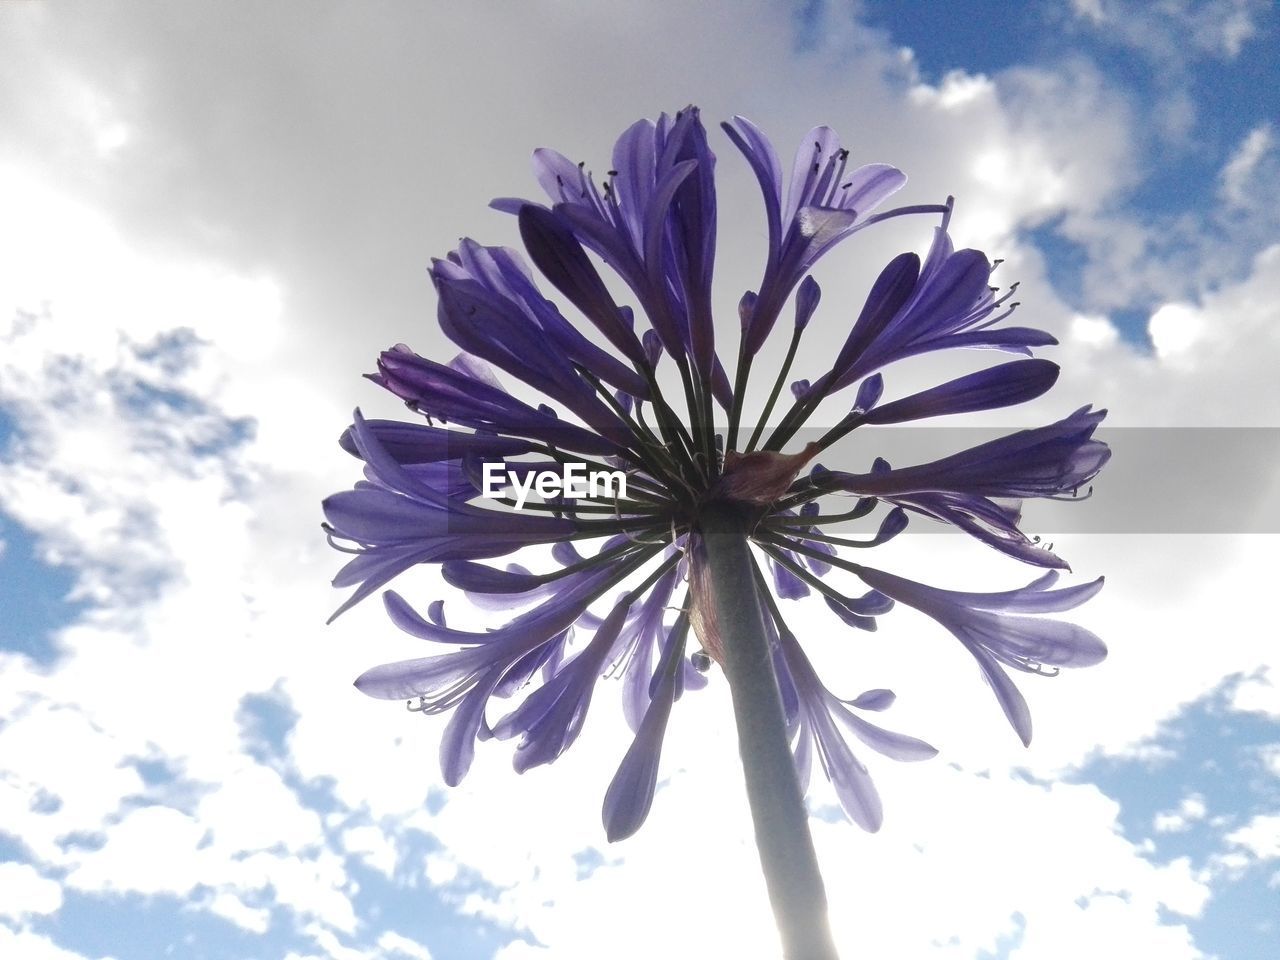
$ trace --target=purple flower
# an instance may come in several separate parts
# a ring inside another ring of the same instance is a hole
[[[469,606],[498,618],[487,630],[450,627],[441,598],[414,604],[392,590],[382,596],[393,625],[434,647],[428,655],[373,667],[355,682],[370,697],[407,701],[414,712],[449,715],[439,754],[444,778],[451,786],[466,776],[479,741],[511,741],[516,771],[555,761],[581,734],[602,677],[618,680],[621,708],[634,735],[605,791],[603,821],[610,841],[628,836],[641,826],[656,795],[663,740],[681,694],[701,688],[733,639],[720,631],[699,516],[708,503],[729,500],[751,514],[761,610],[802,783],[815,757],[850,819],[873,831],[881,822],[880,800],[849,739],[897,760],[923,760],[936,752],[922,741],[881,728],[859,714],[888,708],[895,696],[879,688],[845,701],[819,679],[778,603],[820,595],[836,624],[872,631],[897,602],[922,610],[951,632],[973,653],[1019,734],[1029,741],[1027,706],[1003,668],[1046,674],[1102,659],[1102,642],[1081,628],[1031,615],[1076,606],[1102,583],[1048,592],[1054,574],[1009,594],[963,594],[931,587],[848,561],[843,551],[873,548],[902,533],[911,513],[954,525],[1012,558],[1042,566],[1066,566],[1018,529],[1018,510],[998,498],[1065,497],[1092,480],[1109,455],[1093,434],[1104,413],[1083,409],[1054,424],[1017,433],[929,463],[896,468],[878,460],[867,474],[824,470],[812,461],[857,429],[1014,405],[1050,390],[1059,368],[1044,359],[1015,359],[885,403],[883,369],[899,359],[953,347],[989,347],[1026,355],[1054,339],[1041,331],[1000,325],[1015,305],[990,285],[992,264],[977,250],[954,250],[947,231],[953,203],[919,204],[873,213],[906,179],[887,163],[855,165],[830,128],[816,127],[802,143],[787,182],[770,141],[748,121],[737,117],[723,129],[753,170],[763,191],[769,244],[760,283],[740,299],[735,376],[731,381],[718,354],[711,295],[716,243],[716,159],[696,107],[624,130],[604,177],[554,151],[536,150],[533,169],[548,202],[503,198],[493,206],[513,214],[524,253],[467,240],[431,265],[441,330],[463,352],[445,364],[398,345],[382,353],[370,379],[404,401],[418,422],[354,419],[340,445],[364,464],[364,480],[323,502],[329,541],[351,556],[333,582],[352,589],[339,614],[418,564],[439,565],[442,578]],[[901,254],[884,268],[829,366],[789,376],[803,334],[838,321],[808,270],[842,240],[882,219],[904,215],[940,215],[928,256]],[[758,427],[746,434],[740,421],[753,361],[792,298],[791,345]],[[788,451],[786,445],[827,396],[858,384],[852,411],[818,440]],[[832,536],[830,524],[867,517],[883,504],[889,508],[859,537]],[[793,406],[770,432],[763,424],[789,382]],[[729,413],[728,430],[716,428],[716,406]],[[622,282],[610,286],[601,263]]]
[[[1102,588],[1103,577],[1082,585],[1049,591],[1059,574],[1052,570],[1023,588],[999,593],[969,593],[932,588],[879,570],[863,567],[857,573],[871,587],[932,617],[954,635],[976,659],[1011,725],[1026,746],[1031,740],[1031,716],[1025,700],[1002,667],[1007,666],[1026,673],[1055,676],[1062,667],[1086,667],[1102,662],[1107,648],[1095,634],[1073,624],[1026,615],[1069,610],[1085,602]]]

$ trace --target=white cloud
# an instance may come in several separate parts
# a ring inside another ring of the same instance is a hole
[[[1153,818],[1153,829],[1158,833],[1173,833],[1186,831],[1195,823],[1205,818],[1207,810],[1203,796],[1193,793],[1183,798],[1176,810],[1159,812]]]
[[[1257,183],[1260,166],[1275,147],[1275,136],[1271,123],[1262,123],[1248,132],[1223,168],[1221,174],[1221,193],[1226,202],[1236,207],[1246,207],[1260,202],[1265,203],[1266,183]]]
[[[1259,756],[1265,768],[1280,780],[1280,742],[1261,748]]]
[[[83,955],[61,948],[48,937],[26,930],[14,931],[0,923],[0,955],[21,958],[25,960],[87,960]]]
[[[1148,325],[1148,331],[1158,357],[1163,360],[1175,359],[1192,352],[1205,334],[1205,324],[1197,310],[1191,305],[1180,303],[1169,303],[1161,306],[1151,315]]]
[[[379,936],[377,943],[380,949],[389,957],[396,957],[401,956],[411,958],[411,960],[431,960],[431,954],[429,950],[415,941],[392,931],[386,931]]]
[[[1107,18],[1103,7],[1102,0],[1071,0],[1071,5],[1076,14],[1098,24],[1105,22]]]
[[[45,915],[57,912],[63,903],[62,888],[57,882],[43,876],[27,863],[3,862],[0,866],[0,914],[19,921],[33,915]]]
[[[1239,55],[1248,41],[1258,33],[1257,18],[1266,11],[1267,5],[1261,0],[1167,0],[1161,3],[1147,3],[1140,0],[1071,0],[1070,5],[1077,16],[1098,30],[1100,37],[1135,49],[1154,59],[1192,51],[1201,55],[1232,59]]]
[[[1255,816],[1244,826],[1228,834],[1225,838],[1228,844],[1241,848],[1254,858],[1265,860],[1280,858],[1280,814],[1260,814]]]
[[[1069,332],[1072,340],[1088,346],[1102,349],[1115,347],[1119,338],[1119,332],[1107,317],[1077,314],[1071,318]]]
[[[947,72],[936,87],[925,83],[918,83],[909,90],[909,97],[913,103],[940,108],[947,111],[961,110],[970,105],[975,105],[985,102],[989,105],[996,98],[996,86],[989,78],[981,74],[969,74],[960,69]]]
[[[258,764],[246,763],[233,771],[212,791],[202,799],[195,812],[196,819],[212,827],[212,842],[228,851],[241,852],[281,848],[293,852],[302,852],[306,848],[324,843],[319,817],[314,812],[300,808],[296,794],[283,783],[279,774]]]
[[[224,890],[216,894],[207,906],[209,911],[228,920],[240,928],[259,935],[266,933],[270,926],[271,914],[269,909],[250,907],[236,894]]]
[[[0,819],[78,890],[186,894],[207,885],[203,908],[254,932],[270,923],[262,898],[297,912],[321,956],[368,956],[348,943],[378,925],[356,911],[344,853],[390,876],[410,830],[429,831],[442,845],[409,875],[472,913],[531,931],[553,956],[652,956],[668,938],[661,924],[618,937],[618,903],[642,916],[688,904],[687,952],[748,957],[777,954],[746,818],[724,684],[679,704],[652,822],[632,842],[603,845],[599,801],[627,740],[607,683],[581,742],[552,768],[514,776],[507,744],[483,744],[469,780],[427,813],[441,724],[360,699],[348,682],[365,665],[413,654],[372,602],[326,631],[319,624],[336,600],[324,583],[337,565],[316,534],[318,498],[357,474],[331,442],[354,404],[374,395],[354,378],[375,349],[402,338],[433,348],[423,262],[465,228],[510,240],[511,226],[481,209],[489,194],[525,190],[527,149],[547,141],[600,159],[625,121],[697,94],[715,117],[740,109],[786,138],[828,119],[874,158],[901,159],[919,201],[957,191],[960,241],[998,245],[1025,279],[1042,272],[1016,233],[1053,215],[1101,210],[1130,180],[1132,113],[1105,78],[1079,61],[990,77],[955,73],[936,86],[884,83],[891,52],[872,49],[852,67],[828,48],[794,60],[776,7],[745,14],[725,6],[680,15],[622,10],[586,22],[568,10],[508,11],[417,36],[412,83],[377,72],[401,61],[373,21],[336,9],[290,63],[313,114],[214,58],[199,61],[194,85],[155,49],[144,51],[158,78],[140,115],[121,94],[78,134],[96,152],[122,122],[135,172],[105,171],[113,189],[95,192],[67,173],[5,177],[12,225],[1,241],[10,301],[51,310],[10,330],[0,380],[36,438],[0,484],[19,516],[74,564],[98,607],[56,638],[65,658],[48,672],[10,656],[2,676]],[[1095,749],[1122,752],[1231,670],[1254,668],[1269,653],[1236,626],[1256,618],[1270,546],[1077,537],[1076,569],[1113,573],[1107,592],[1080,616],[1113,642],[1112,659],[1096,672],[1029,686],[1038,728],[1033,752],[1017,746],[963,650],[923,618],[905,614],[859,647],[864,670],[903,694],[892,725],[939,740],[944,760],[910,770],[869,756],[891,823],[875,838],[843,825],[815,824],[834,903],[865,905],[835,918],[841,939],[865,953],[971,956],[1026,919],[1017,958],[1125,950],[1177,959],[1197,956],[1181,918],[1197,916],[1211,892],[1185,861],[1159,866],[1117,832],[1117,806],[1090,785],[1032,784],[1012,771],[1023,764],[1048,781]],[[1265,375],[1274,356],[1275,247],[1239,282],[1204,291],[1185,307],[1201,334],[1185,365],[1134,355],[1104,317],[1072,315],[1041,281],[1036,310],[1064,337],[1062,407],[1076,394],[1116,406],[1140,423],[1267,418]],[[953,586],[1021,575],[955,542],[923,549],[906,538],[883,562]],[[255,762],[244,751],[236,718],[244,694],[273,690],[299,714],[280,761]],[[561,109],[582,97],[582,76],[614,77],[627,30],[636,49],[659,49],[687,69],[643,71],[585,114]],[[121,379],[184,391],[210,404],[209,417],[138,417],[110,394]],[[721,231],[731,287],[761,229],[741,160],[717,140],[727,190],[751,199],[749,228]],[[490,75],[475,78],[465,105],[442,98],[383,106],[385,89],[434,91],[480,48]],[[233,416],[255,415],[255,439],[201,460],[172,453]],[[848,646],[822,614],[799,617],[842,685],[858,675]],[[184,325],[206,341],[189,368],[171,373],[142,346]],[[308,783],[331,777],[339,809],[323,824],[285,784],[285,771]],[[847,300],[873,265],[859,253],[833,267],[827,302]],[[128,760],[143,757],[169,762],[190,793],[145,785]],[[386,955],[426,956],[414,940],[383,930],[376,941]],[[1202,649],[1197,617],[1210,608],[1221,615],[1221,641]],[[546,69],[529,74],[513,38],[538,39]],[[71,829],[104,838],[98,850],[58,843]],[[598,849],[606,862],[585,877],[573,854]],[[375,70],[359,84],[330,66],[350,61]],[[201,122],[212,99],[229,105],[216,131]],[[505,959],[542,953],[521,941],[501,949]],[[886,236],[914,245],[922,234],[897,224]],[[726,205],[727,223],[748,222],[743,206]],[[734,50],[707,46],[733,28]],[[1222,558],[1192,573],[1187,557]],[[38,955],[29,936],[14,955]]]
[[[1275,666],[1268,666],[1239,683],[1233,691],[1232,704],[1233,709],[1248,712],[1267,714],[1280,719],[1280,686],[1273,678],[1275,671]]]
[[[372,867],[389,877],[395,870],[397,859],[397,853],[393,843],[382,830],[372,825],[362,825],[347,829],[343,834],[343,846],[348,853],[356,854]]]

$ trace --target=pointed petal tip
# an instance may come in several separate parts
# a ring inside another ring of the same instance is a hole
[[[641,826],[640,822],[631,823],[619,822],[611,822],[608,818],[604,818],[604,824],[607,842],[616,843],[629,838],[635,834]]]

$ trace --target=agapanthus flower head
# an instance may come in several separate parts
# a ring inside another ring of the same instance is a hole
[[[897,537],[913,516],[955,527],[1011,557],[1039,567],[1065,568],[1065,562],[1019,528],[1021,499],[1077,496],[1105,463],[1110,451],[1092,435],[1105,414],[1090,409],[922,464],[903,466],[872,458],[862,472],[827,469],[818,460],[883,425],[1018,405],[1050,390],[1059,368],[1031,351],[1056,341],[1043,331],[1004,324],[1016,304],[991,283],[992,262],[979,250],[954,250],[949,231],[953,201],[880,209],[906,178],[888,163],[857,164],[829,127],[814,127],[799,147],[788,178],[764,133],[740,116],[722,128],[754,172],[763,194],[769,244],[758,288],[740,296],[732,380],[722,360],[711,297],[716,245],[716,158],[696,107],[626,128],[602,176],[548,148],[534,152],[534,171],[546,200],[498,199],[493,206],[513,215],[525,253],[466,240],[431,266],[441,330],[462,352],[445,363],[397,345],[383,352],[370,379],[406,402],[416,421],[354,419],[341,445],[364,463],[365,480],[323,502],[333,545],[352,555],[333,583],[355,588],[339,613],[419,564],[432,564],[469,605],[502,621],[481,631],[449,626],[443,601],[415,602],[385,591],[386,612],[401,631],[434,644],[427,656],[373,667],[355,682],[369,696],[406,701],[414,712],[448,715],[439,757],[446,783],[465,777],[479,740],[513,740],[516,771],[552,762],[578,738],[602,676],[620,681],[623,714],[635,735],[606,791],[602,818],[611,841],[630,835],[644,822],[654,796],[664,735],[676,700],[705,684],[735,640],[719,624],[702,520],[710,506],[730,504],[750,519],[758,603],[801,782],[807,783],[814,756],[850,818],[870,831],[881,823],[880,799],[850,740],[897,760],[925,760],[934,748],[862,717],[889,708],[895,695],[878,687],[846,699],[833,692],[843,680],[821,681],[782,607],[808,597],[849,627],[870,631],[899,602],[932,617],[969,651],[1020,739],[1030,742],[1030,712],[1005,668],[1043,675],[1100,661],[1106,648],[1087,630],[1045,616],[1083,603],[1102,583],[1052,590],[1054,570],[1026,587],[998,593],[963,593],[922,584],[846,558]],[[928,253],[892,256],[856,311],[825,301],[809,269],[839,244],[879,221],[902,216],[935,219]],[[1022,355],[904,397],[888,392],[882,371],[899,360],[944,349],[978,347]],[[790,345],[753,430],[742,422],[755,361],[790,300],[795,302]],[[790,380],[800,338],[816,328],[840,344],[822,368]],[[849,411],[823,432],[808,426],[823,403],[855,386]],[[860,537],[835,536],[835,523],[868,522]],[[769,418],[789,382],[791,400],[775,424]]]

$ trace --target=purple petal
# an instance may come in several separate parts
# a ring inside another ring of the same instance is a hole
[[[869,632],[877,631],[877,621],[872,617],[862,615],[853,610],[850,603],[841,602],[829,596],[824,596],[825,603],[845,624]]]
[[[933,758],[939,753],[932,745],[913,737],[884,729],[857,716],[843,707],[833,704],[833,712],[862,742],[883,755],[902,762],[916,762]]]
[[[667,640],[657,672],[659,682],[634,739],[606,792],[602,813],[608,841],[616,842],[634,834],[646,819],[654,796],[661,750],[671,710],[677,674],[683,662],[684,636],[673,630]]]
[[[879,712],[888,709],[896,701],[896,696],[893,691],[887,689],[879,688],[865,691],[852,701],[848,701],[849,705],[859,709]]]
[[[619,603],[607,616],[586,648],[556,674],[532,693],[512,712],[493,725],[494,736],[504,740],[521,734],[513,760],[515,770],[521,774],[534,766],[552,762],[577,739],[589,708],[596,682],[613,649],[630,603]]]
[[[478,456],[482,458],[516,456],[531,451],[535,446],[525,439],[468,433],[419,424],[385,420],[365,420],[365,427],[392,459],[401,464],[407,464],[459,460],[467,456]],[[359,456],[354,437],[354,429],[349,426],[340,438],[341,447],[352,455]]]
[[[572,232],[554,213],[526,206],[518,214],[522,238],[533,262],[552,284],[574,303],[617,349],[634,363],[643,364],[644,352],[638,339],[622,320],[618,306]]]
[[[795,301],[796,316],[795,325],[797,329],[802,330],[807,326],[818,305],[821,295],[821,291],[819,286],[812,276],[807,276],[800,284],[796,294]]]
[[[779,598],[793,600],[802,599],[810,595],[810,589],[806,583],[790,570],[770,559],[769,564],[774,583],[776,593]]]
[[[502,671],[500,666],[489,670],[457,705],[444,731],[440,746],[440,760],[443,780],[451,787],[459,785],[467,773],[474,757],[476,739],[484,720],[485,708]]]
[[[953,380],[941,385],[884,405],[864,415],[863,420],[870,424],[890,424],[937,416],[957,414],[999,408],[1027,402],[1047,392],[1057,380],[1059,367],[1048,360],[1030,359],[1006,363]]]
[[[970,648],[982,671],[985,679],[992,688],[1005,715],[1025,746],[1029,746],[1032,736],[1032,723],[1030,713],[1024,697],[1001,667],[987,651],[979,647]]]

